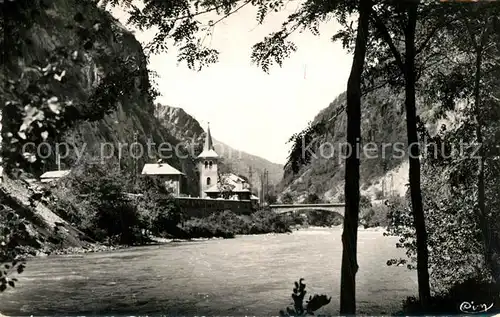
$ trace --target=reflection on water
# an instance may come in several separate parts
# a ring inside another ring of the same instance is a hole
[[[109,314],[242,315],[275,315],[291,302],[291,289],[295,280],[303,276],[310,293],[324,293],[332,297],[332,301],[321,313],[338,314],[341,255],[341,230],[337,229],[312,229],[297,231],[292,234],[245,236],[234,239],[176,243],[166,245],[135,248],[105,253],[40,258],[29,262],[26,271],[21,275],[16,289],[10,289],[0,296],[0,311],[6,315]],[[395,240],[383,237],[381,231],[359,231],[358,260],[360,268],[357,277],[357,291],[358,313],[381,314],[397,310],[402,300],[416,292],[415,274],[402,267],[386,267],[386,260],[404,254],[394,248]]]

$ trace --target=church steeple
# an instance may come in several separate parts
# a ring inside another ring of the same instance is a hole
[[[199,182],[200,195],[199,196],[203,198],[207,197],[206,191],[217,185],[218,181],[218,160],[219,156],[215,151],[211,135],[210,128],[208,125],[207,129],[203,151],[199,154],[198,158]]]
[[[217,158],[218,154],[216,153],[214,148],[209,125],[208,125],[206,134],[205,139],[204,147],[202,153],[199,154],[198,158]]]
[[[207,151],[214,150],[212,138],[211,136],[209,122],[208,124],[207,131],[205,139],[204,147],[203,151]]]

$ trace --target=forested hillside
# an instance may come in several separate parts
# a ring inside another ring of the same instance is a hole
[[[344,92],[336,98],[329,106],[321,111],[311,122],[308,128],[291,137],[292,150],[285,168],[285,174],[283,182],[284,191],[289,191],[299,200],[308,193],[314,193],[327,200],[336,200],[339,194],[343,193],[344,175],[344,161],[341,150],[342,144],[346,144],[346,117],[345,110],[346,96]],[[397,147],[391,146],[400,143],[400,149],[406,145],[406,128],[404,120],[404,110],[401,97],[387,88],[366,95],[362,104],[363,113],[362,124],[362,147],[372,142],[378,146],[372,152],[360,151],[366,155],[361,157],[361,179],[362,189],[366,189],[371,186],[373,182],[390,171],[396,169],[405,161],[406,157],[397,151]],[[388,183],[383,186],[386,195],[393,191],[398,191],[397,185]]]
[[[3,100],[21,100],[32,93],[25,85],[35,86],[43,83],[45,89],[57,96],[62,95],[53,105],[69,105],[62,114],[67,128],[63,136],[56,136],[57,132],[48,130],[47,141],[55,151],[55,144],[65,142],[72,147],[68,156],[63,153],[62,168],[70,168],[83,161],[102,160],[115,162],[120,169],[139,174],[144,163],[157,161],[157,149],[153,148],[149,156],[146,150],[148,141],[157,144],[167,142],[175,147],[180,141],[153,116],[155,92],[149,80],[146,57],[140,44],[130,32],[108,13],[90,1],[56,0],[52,1],[36,1],[22,13],[27,22],[24,27],[4,25],[5,30],[17,33],[17,42],[13,43],[7,37],[4,44],[12,48],[8,55],[4,55],[5,71],[0,74],[0,80],[11,84],[0,86],[0,92]],[[187,175],[187,187],[193,194],[197,192],[198,183],[193,162],[189,157],[183,160],[172,154],[167,161]],[[15,121],[23,115],[13,107],[5,107],[3,121],[16,122],[17,126],[5,127],[4,142],[16,142],[18,136],[7,135],[7,131],[20,128],[21,120]],[[56,158],[53,152],[48,158],[27,164],[26,169],[36,175],[56,168]],[[141,156],[130,146],[136,141],[143,145],[144,152]],[[50,70],[54,70],[54,78],[43,77]],[[77,163],[77,151],[85,154]],[[16,1],[15,5],[21,6],[25,1]],[[118,154],[119,144],[122,144],[122,152]],[[39,112],[33,108],[35,119]],[[45,91],[38,96],[43,100]],[[32,137],[27,133],[27,142]],[[23,160],[18,157],[11,160]],[[34,130],[35,134],[43,132]]]

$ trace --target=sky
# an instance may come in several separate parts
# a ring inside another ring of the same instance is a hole
[[[341,43],[332,43],[331,38],[338,29],[336,22],[332,21],[320,27],[321,36],[315,36],[307,31],[293,34],[290,39],[297,45],[298,49],[292,56],[284,61],[282,68],[276,65],[267,74],[251,62],[250,58],[252,45],[260,41],[271,32],[279,30],[282,23],[288,15],[296,10],[298,3],[289,4],[284,11],[269,16],[263,24],[259,25],[256,20],[256,9],[249,6],[244,8],[217,25],[209,42],[211,47],[220,51],[219,62],[198,72],[190,69],[183,63],[177,63],[177,52],[172,48],[166,53],[150,56],[150,69],[155,70],[160,78],[155,79],[161,95],[156,101],[166,105],[183,108],[186,112],[196,118],[205,130],[209,122],[212,137],[236,149],[257,155],[276,163],[285,164],[291,144],[286,143],[292,135],[304,129],[320,110],[325,108],[339,94],[345,91],[353,57],[343,49]],[[138,31],[127,25],[143,45],[153,38],[155,30]],[[127,14],[120,9],[112,8],[111,13],[125,25]]]

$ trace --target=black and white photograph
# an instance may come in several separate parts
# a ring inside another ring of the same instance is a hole
[[[500,0],[0,0],[1,15],[0,124],[0,317],[31,316],[454,316],[500,317]]]

